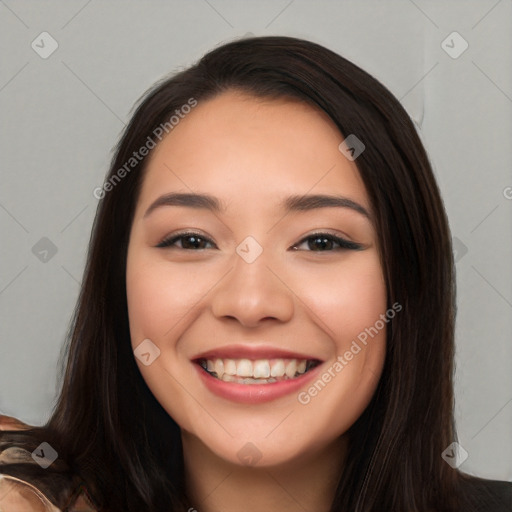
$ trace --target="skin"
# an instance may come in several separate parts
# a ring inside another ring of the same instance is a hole
[[[147,366],[136,360],[145,381],[161,405],[181,427],[187,487],[192,506],[203,512],[251,510],[329,510],[349,439],[344,434],[366,408],[378,384],[385,357],[385,327],[381,329],[307,405],[300,404],[295,393],[261,404],[239,404],[212,394],[201,381],[191,359],[202,352],[236,343],[265,344],[316,356],[326,372],[364,329],[374,325],[386,309],[386,288],[379,259],[377,237],[371,220],[351,209],[331,207],[285,214],[277,205],[290,194],[334,194],[348,197],[371,212],[371,205],[354,160],[350,161],[337,149],[344,137],[326,114],[301,102],[282,100],[262,100],[231,90],[196,106],[151,153],[131,229],[126,272],[130,330],[133,349],[148,338],[160,349],[160,356]],[[171,192],[209,193],[227,205],[223,214],[184,206],[163,206],[144,218],[145,211],[160,195]],[[364,246],[360,251],[341,249],[334,243],[323,248],[305,238],[316,232],[334,234]],[[155,247],[165,238],[182,230],[194,231],[212,242],[203,241],[199,249],[183,249],[190,238],[179,239],[172,248]],[[264,250],[250,265],[235,250],[247,236],[253,236]],[[245,466],[236,454],[249,442],[254,443],[261,457],[254,466]]]

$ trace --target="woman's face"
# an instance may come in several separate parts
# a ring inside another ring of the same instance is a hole
[[[151,152],[131,230],[127,263],[127,295],[132,346],[140,372],[159,403],[180,426],[184,437],[232,463],[267,466],[291,461],[295,457],[325,449],[354,423],[369,403],[380,377],[385,356],[386,316],[386,290],[378,254],[377,237],[371,220],[348,203],[312,199],[313,194],[348,199],[370,213],[371,205],[354,161],[347,159],[338,147],[344,139],[327,115],[303,103],[280,100],[265,101],[231,91],[196,105]],[[183,197],[153,203],[168,194],[188,194]],[[333,237],[339,237],[352,244],[344,249]],[[208,195],[213,199],[193,199],[193,194]]]

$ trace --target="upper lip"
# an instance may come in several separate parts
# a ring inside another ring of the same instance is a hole
[[[209,350],[201,353],[193,357],[192,360],[209,359],[213,359],[217,358],[224,359],[240,359],[244,358],[249,359],[276,359],[281,358],[285,359],[316,360],[321,361],[319,358],[308,354],[304,354],[271,346],[260,345],[256,346],[252,345],[235,344]]]

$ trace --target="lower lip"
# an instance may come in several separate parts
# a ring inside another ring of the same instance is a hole
[[[200,377],[208,389],[216,395],[235,402],[253,404],[267,402],[298,391],[316,376],[319,372],[322,365],[318,365],[299,377],[277,382],[264,384],[241,384],[224,381],[212,376],[208,373],[199,365],[194,363]]]

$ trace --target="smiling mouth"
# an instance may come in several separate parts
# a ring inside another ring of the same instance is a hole
[[[251,360],[249,359],[220,359],[222,358],[208,359],[202,358],[195,361],[206,372],[211,376],[219,380],[240,384],[269,384],[299,378],[313,368],[321,364],[321,361],[314,359],[292,359],[284,358]]]

